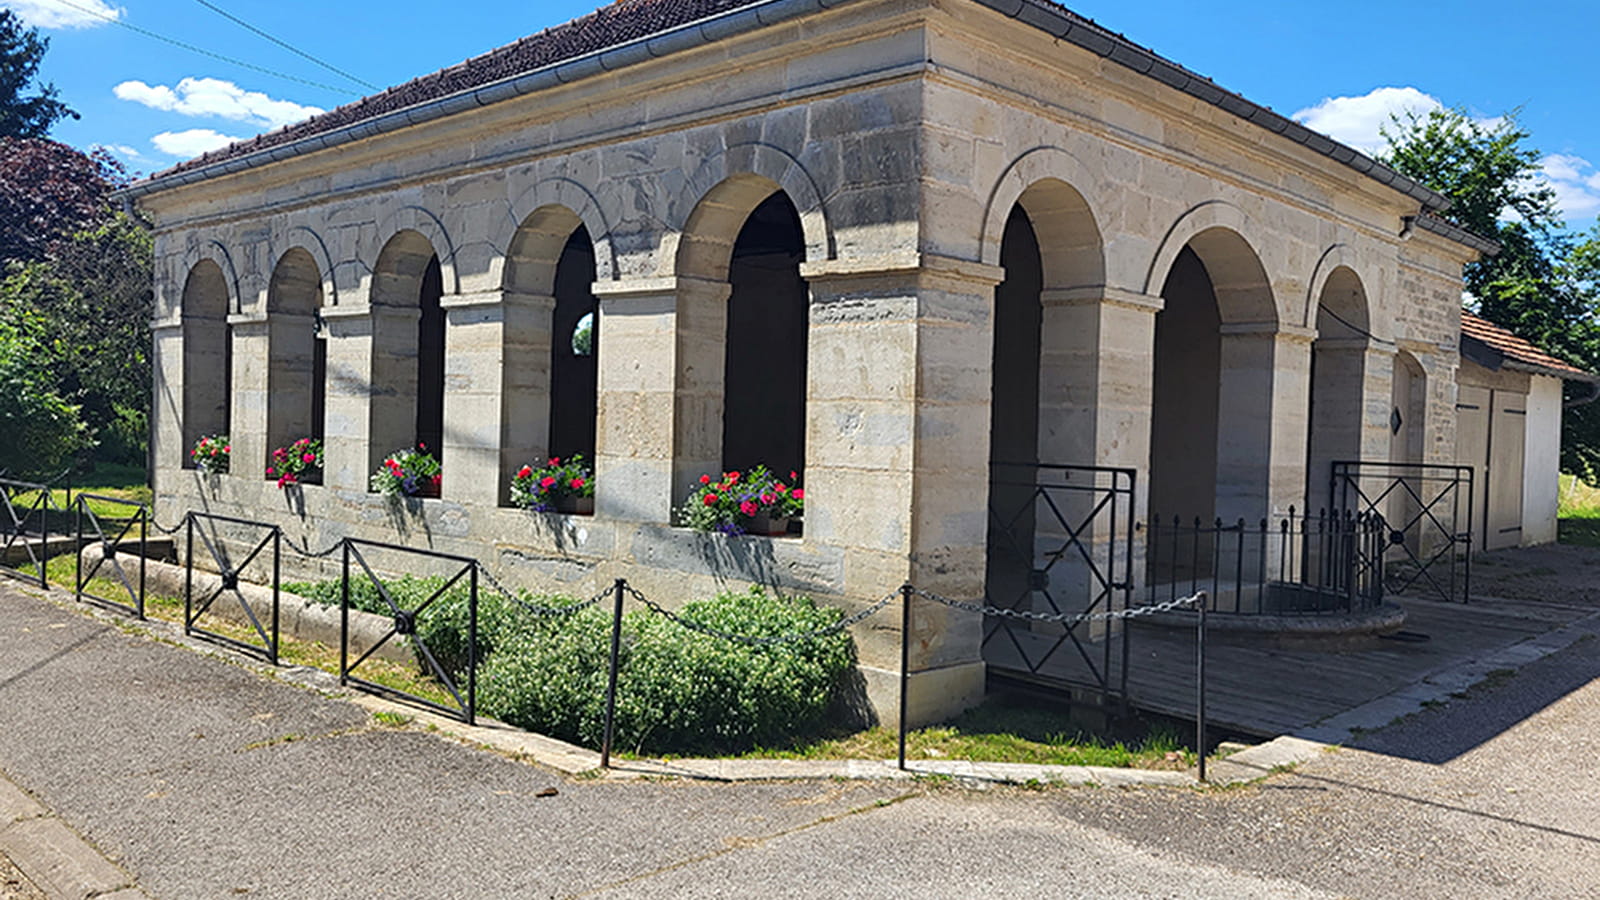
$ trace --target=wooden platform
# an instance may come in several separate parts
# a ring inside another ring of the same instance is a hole
[[[1408,612],[1404,631],[1428,635],[1425,642],[1367,639],[1358,646],[1332,649],[1311,646],[1275,647],[1246,643],[1244,636],[1208,637],[1207,717],[1219,727],[1260,736],[1282,735],[1388,694],[1435,673],[1556,628],[1594,612],[1592,608],[1543,602],[1486,599],[1465,605],[1410,598],[1390,598]],[[1135,708],[1186,719],[1194,718],[1196,657],[1194,631],[1138,625],[1129,633],[1128,693]],[[992,665],[1010,670],[1023,668],[1022,653],[1035,660],[1046,658],[1037,675],[1049,679],[1080,683],[1095,680],[1085,654],[1096,668],[1102,666],[1106,645],[1085,642],[1083,655],[1067,640],[1045,657],[1060,633],[1034,632],[1013,625],[1011,638],[1001,631],[985,643],[985,658]],[[1122,640],[1113,637],[1110,644],[1113,685],[1122,661]]]

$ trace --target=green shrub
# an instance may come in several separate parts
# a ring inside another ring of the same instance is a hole
[[[698,633],[651,613],[637,609],[625,615],[618,675],[617,746],[661,753],[727,752],[773,743],[818,732],[854,661],[849,635],[840,632],[798,642],[756,647]],[[527,621],[498,637],[498,646],[479,671],[479,699],[483,712],[525,728],[594,747],[601,741],[609,646],[609,615],[594,607],[569,617]],[[767,597],[758,587],[745,594],[727,593],[685,605],[679,614],[690,621],[730,633],[757,637],[810,632],[839,621],[838,609],[817,607],[810,599]]]

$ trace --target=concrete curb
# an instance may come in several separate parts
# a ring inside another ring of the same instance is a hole
[[[64,822],[27,794],[0,772],[0,853],[10,860],[36,888],[52,899],[114,898],[124,900],[148,897],[136,885],[131,875],[104,856]]]

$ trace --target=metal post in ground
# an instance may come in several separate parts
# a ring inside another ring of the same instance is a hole
[[[194,533],[195,525],[194,516],[190,515],[185,517],[185,534],[186,538],[185,559],[185,595],[184,630],[186,635],[190,634],[192,622],[193,566]]]
[[[911,606],[914,590],[912,585],[908,582],[901,587],[902,603],[902,640],[900,668],[899,714],[898,721],[898,768],[902,771],[906,770],[906,748],[908,724],[907,712],[909,677],[909,651],[911,620]]]
[[[279,650],[281,641],[280,620],[281,551],[282,537],[281,529],[274,528],[272,533],[273,549],[272,594],[272,636],[270,656],[270,663],[276,667],[279,663]]]
[[[1205,652],[1207,607],[1210,599],[1202,592],[1198,597],[1197,636],[1197,713],[1196,718],[1199,779],[1203,784],[1207,779],[1206,752],[1207,713],[1206,708],[1206,661]]]
[[[76,557],[74,563],[74,590],[75,600],[81,603],[83,599],[85,579],[83,568],[83,548],[85,544],[84,540],[83,517],[85,511],[81,503],[74,507],[74,537],[73,546],[77,548]]]
[[[478,630],[478,606],[479,579],[478,562],[472,562],[470,570],[468,657],[468,683],[467,724],[475,726],[477,650]]]
[[[351,545],[348,539],[341,541],[342,549],[341,592],[340,608],[341,612],[340,643],[340,685],[348,684],[349,613],[350,597],[349,581],[351,556]]]
[[[620,647],[620,635],[622,623],[625,580],[618,578],[614,585],[614,609],[603,739],[601,764],[601,768],[609,768],[614,736],[615,713]]]

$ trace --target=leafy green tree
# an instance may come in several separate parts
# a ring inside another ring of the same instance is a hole
[[[45,476],[57,473],[73,455],[88,444],[89,439],[76,405],[69,402],[53,385],[50,373],[35,366],[34,361],[45,355],[40,345],[39,329],[35,323],[0,321],[0,433],[6,436],[0,442],[0,470],[16,476]]]
[[[14,12],[9,9],[0,9],[0,137],[40,138],[44,136],[56,122],[64,118],[78,119],[78,114],[57,98],[57,89],[51,84],[38,84],[36,93],[28,93],[34,83],[49,40],[39,36],[36,29],[24,27]]]

